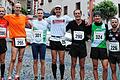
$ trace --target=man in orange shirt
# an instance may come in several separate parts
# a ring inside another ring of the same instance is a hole
[[[18,62],[16,66],[16,71],[15,80],[20,80],[19,77],[20,72],[22,64],[22,61],[26,45],[26,37],[25,26],[28,22],[27,17],[20,12],[21,10],[21,5],[20,3],[16,3],[14,7],[15,12],[16,13],[12,14],[5,15],[5,19],[8,20],[9,24],[9,31],[10,35],[9,36],[12,40],[12,44],[11,55],[11,59],[9,67],[8,76],[8,80],[12,80],[11,75],[13,70],[17,55],[18,53]]]
[[[0,64],[1,68],[0,66],[1,72],[1,79],[0,80],[4,80],[5,64],[5,55],[7,48],[6,41],[7,31],[8,21],[3,18],[5,14],[5,8],[4,7],[0,7]]]

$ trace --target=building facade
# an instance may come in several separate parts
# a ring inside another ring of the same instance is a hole
[[[12,11],[12,7],[11,3],[7,0],[0,0],[0,6],[5,7],[6,13],[11,13]]]
[[[83,16],[82,17],[86,19],[88,18],[88,12],[87,7],[88,1],[86,0],[41,0],[41,8],[43,8],[45,12],[50,13],[52,9],[53,9],[55,5],[61,5],[62,7],[62,14],[64,15],[68,15],[72,17],[73,17],[73,11],[76,9],[81,9],[83,14]]]
[[[65,15],[66,14],[70,16],[71,17],[73,17],[73,12],[76,8],[81,9],[83,13],[82,18],[86,19],[87,21],[88,19],[91,24],[92,20],[92,10],[94,6],[95,5],[96,5],[102,1],[105,1],[103,0],[39,0],[41,6],[40,7],[44,9],[45,12],[49,12],[50,13],[54,6],[58,4],[62,6],[62,12],[63,10],[62,14]],[[110,1],[114,1],[113,2],[118,8],[118,14],[115,16],[119,18],[120,16],[120,0],[112,0]]]

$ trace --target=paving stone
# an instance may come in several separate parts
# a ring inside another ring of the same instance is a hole
[[[34,76],[33,78],[33,59],[32,55],[31,48],[32,47],[28,46],[25,51],[25,53],[23,59],[23,64],[20,77],[21,80],[33,80]],[[47,48],[46,61],[46,73],[45,80],[53,80],[53,78],[51,68],[51,63],[52,59],[51,61],[51,56],[50,52],[52,52],[48,49]],[[86,59],[85,66],[85,80],[94,80],[92,72],[92,63],[90,57],[89,59],[89,54]],[[70,55],[69,56],[67,51],[66,53],[65,60],[65,80],[71,80],[70,75],[70,68],[71,64]],[[9,67],[10,60],[11,54],[10,43],[8,43],[8,49],[6,55],[6,68],[5,77],[6,79],[4,80],[7,80],[8,67]],[[80,80],[79,75],[79,65],[77,62],[76,69],[76,80]],[[102,70],[101,65],[98,66],[99,80],[102,80]],[[58,80],[60,80],[60,77],[59,66],[57,63],[57,67],[58,66],[57,70],[57,74]],[[39,63],[39,68],[37,69],[39,69],[38,73],[39,77],[38,75],[39,79],[37,80],[40,80],[40,65]],[[12,74],[13,79],[16,71],[15,69],[15,67]],[[59,60],[57,60],[57,62],[58,64],[59,62]]]

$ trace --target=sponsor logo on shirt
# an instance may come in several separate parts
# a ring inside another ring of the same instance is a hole
[[[53,24],[57,24],[64,23],[66,21],[64,20],[53,20]]]

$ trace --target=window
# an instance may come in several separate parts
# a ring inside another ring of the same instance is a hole
[[[48,0],[48,2],[52,2],[52,0]]]
[[[64,6],[64,15],[67,15],[68,11],[68,6]]]
[[[31,1],[28,0],[27,3],[27,10],[29,11],[27,11],[29,15],[31,12],[32,7],[30,6],[32,6],[31,3],[32,5]]]
[[[80,2],[79,2],[77,3],[76,4],[76,9],[80,9]]]
[[[118,4],[118,15],[120,18],[120,4]]]
[[[43,5],[44,1],[45,0],[41,0],[40,6],[41,5]]]

